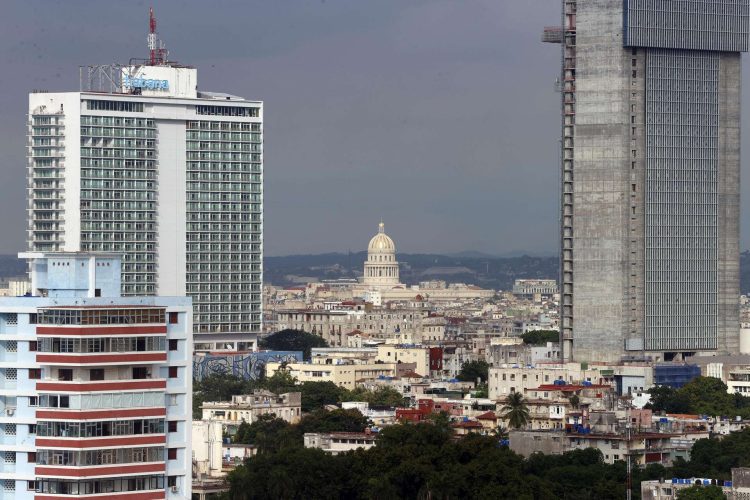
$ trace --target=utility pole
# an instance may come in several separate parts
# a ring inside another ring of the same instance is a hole
[[[632,480],[631,457],[630,453],[631,443],[631,428],[629,422],[626,426],[627,437],[626,446],[627,478],[627,488],[626,499],[631,500],[632,496]]]

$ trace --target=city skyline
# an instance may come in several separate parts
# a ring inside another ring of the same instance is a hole
[[[196,66],[201,72],[201,88],[263,98],[268,108],[266,255],[362,250],[374,223],[382,216],[404,252],[451,253],[472,250],[495,254],[523,251],[552,255],[557,249],[558,166],[558,95],[553,89],[560,55],[540,42],[542,26],[559,24],[558,2],[550,0],[538,5],[474,3],[459,6],[446,3],[385,4],[367,12],[332,1],[316,4],[298,4],[295,9],[260,5],[223,5],[223,9],[196,15],[195,8],[156,3],[160,32],[176,60]],[[145,56],[146,7],[121,5],[106,6],[106,15],[119,21],[104,28],[88,21],[105,15],[105,7],[83,2],[68,12],[51,4],[40,10],[14,4],[3,22],[1,56],[9,70],[2,77],[0,145],[5,152],[0,207],[3,212],[1,253],[15,253],[24,247],[24,157],[23,98],[32,88],[78,91],[78,65],[119,61]],[[238,21],[245,16],[227,16],[231,7],[266,20],[244,39]],[[749,221],[743,221],[742,249],[750,247]],[[449,118],[458,125],[448,131],[442,122]],[[747,173],[748,161],[743,158],[743,173]]]

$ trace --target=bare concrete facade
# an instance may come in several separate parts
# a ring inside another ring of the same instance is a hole
[[[561,226],[561,331],[563,360],[614,362],[626,357],[663,359],[702,352],[739,352],[739,263],[740,51],[747,51],[749,0],[731,0],[718,11],[712,1],[696,12],[689,2],[625,0],[563,0],[562,32],[554,41],[562,43],[562,125],[563,145]],[[715,28],[691,31],[690,25]],[[665,9],[674,15],[661,16]]]

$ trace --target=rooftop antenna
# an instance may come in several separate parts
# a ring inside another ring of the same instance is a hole
[[[157,22],[154,14],[153,7],[149,7],[149,33],[147,38],[150,55],[149,61],[151,66],[161,65],[166,63],[168,53],[163,41],[158,38],[156,30]]]

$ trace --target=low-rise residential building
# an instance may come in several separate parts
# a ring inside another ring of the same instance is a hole
[[[589,385],[557,384],[547,384],[525,390],[524,394],[529,411],[529,429],[563,429],[569,416],[596,410],[605,410],[611,408],[614,403],[614,389],[608,385],[595,385],[587,383]],[[501,417],[500,420],[504,426],[508,426],[508,422]],[[504,404],[502,398],[498,405]]]
[[[727,385],[727,391],[731,394],[737,393],[746,396],[750,396],[750,355],[733,355],[729,356],[714,356],[703,358],[695,356],[692,360],[700,369],[703,376],[718,378]]]
[[[570,383],[581,380],[581,374],[580,365],[565,367],[561,365],[555,365],[547,367],[533,367],[522,365],[491,367],[488,373],[488,390],[490,399],[502,399],[515,392],[522,392],[546,384],[551,384],[558,380]]]
[[[668,466],[678,457],[688,460],[693,444],[697,439],[707,437],[707,433],[703,435],[686,435],[650,432],[632,432],[628,435],[625,431],[613,433],[600,433],[591,431],[569,432],[562,430],[511,430],[510,435],[510,446],[513,451],[524,456],[537,452],[548,454],[560,454],[577,449],[596,448],[601,451],[605,462],[611,464],[619,460],[625,460],[629,455],[634,466],[644,466],[654,462]]]
[[[440,357],[439,363],[442,367],[442,351],[439,349],[432,349],[428,347],[419,345],[410,345],[382,344],[377,347],[377,360],[386,363],[416,363],[414,371],[418,374],[428,376],[432,373],[431,366],[431,355]]]
[[[505,398],[510,393],[523,391],[544,384],[564,382],[568,384],[587,384],[611,385],[619,396],[631,395],[649,389],[654,383],[654,374],[652,368],[647,364],[601,365],[583,365],[576,363],[545,363],[541,362],[535,365],[510,365],[503,364],[489,368],[488,392],[491,399]]]
[[[225,427],[237,427],[241,422],[252,423],[261,415],[272,414],[290,423],[297,423],[301,417],[301,392],[286,393],[278,395],[266,390],[256,390],[252,394],[244,395],[233,395],[231,401],[204,402],[202,406],[202,416],[204,420],[215,420],[221,422]]]
[[[190,418],[192,395],[193,309],[189,297],[122,296],[121,255],[96,252],[33,252],[19,255],[29,261],[31,284],[29,296],[0,298],[0,417],[4,432],[0,442],[3,486],[0,497],[6,499],[58,498],[62,495],[95,492],[107,497],[181,499],[189,495],[191,463]]]
[[[557,281],[554,279],[516,279],[513,288],[513,295],[524,297],[547,296],[553,296],[558,293]]]
[[[246,459],[256,455],[257,453],[256,445],[236,443],[223,443],[221,447],[222,457],[222,462],[224,467],[233,467],[243,464]]]
[[[642,500],[676,500],[680,491],[695,486],[717,486],[721,488],[726,498],[739,500],[747,497],[737,495],[739,488],[735,488],[733,481],[727,481],[716,479],[691,477],[693,478],[676,478],[645,481],[641,482],[641,496]]]
[[[455,422],[451,423],[451,427],[454,433],[455,434],[461,436],[471,434],[471,433],[486,434],[487,430],[479,421],[466,418]]]
[[[318,448],[334,455],[358,449],[368,449],[375,446],[376,438],[377,434],[369,432],[332,432],[330,433],[305,433],[304,438],[304,444],[306,448]]]
[[[394,408],[370,406],[368,402],[342,402],[341,407],[346,410],[356,409],[374,425],[380,427],[391,425],[395,423],[396,419],[395,417],[396,413]]]
[[[595,448],[601,451],[605,462],[610,463],[630,457],[631,463],[635,466],[643,466],[653,463],[658,463],[669,467],[676,458],[689,459],[691,449],[697,440],[709,437],[710,429],[707,420],[687,415],[656,416],[649,410],[596,411],[586,408],[566,415],[563,428],[510,431],[510,448],[524,456],[537,452],[548,454],[559,454],[576,449]]]
[[[511,338],[493,340],[487,349],[485,356],[488,363],[492,366],[499,367],[504,364],[509,365],[519,365],[523,366],[557,362],[560,359],[559,342],[548,342],[544,345],[540,346],[524,344],[521,338],[517,337],[509,337]]]
[[[314,364],[339,364],[347,362],[351,360],[363,362],[366,361],[375,361],[378,356],[378,347],[335,347],[331,348],[311,348],[311,362]]]
[[[346,363],[336,364],[308,363],[293,363],[285,364],[274,362],[266,363],[266,376],[270,377],[277,371],[282,368],[287,371],[300,382],[315,381],[330,381],[341,387],[351,390],[365,382],[384,377],[392,377],[396,375],[397,363],[362,362],[348,361]]]
[[[191,496],[193,500],[214,500],[230,490],[230,484],[223,478],[197,477],[192,481],[192,494]]]

